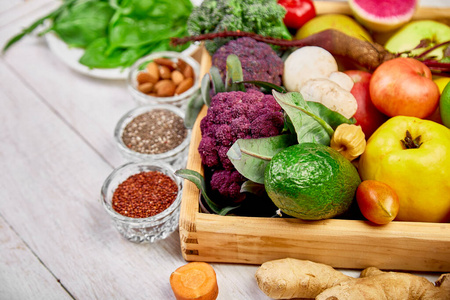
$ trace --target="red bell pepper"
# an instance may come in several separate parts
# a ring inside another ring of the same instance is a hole
[[[282,5],[287,11],[287,12],[284,18],[284,24],[289,28],[298,29],[304,24],[308,21],[316,16],[316,11],[312,0],[277,0],[278,4]]]

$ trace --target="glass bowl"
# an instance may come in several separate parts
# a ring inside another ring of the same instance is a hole
[[[101,198],[103,206],[111,218],[114,225],[121,235],[126,239],[132,242],[138,243],[142,243],[146,242],[151,243],[165,238],[177,229],[179,219],[182,188],[182,182],[180,178],[174,174],[174,170],[170,165],[160,162],[129,162],[117,168],[106,178],[101,189]],[[172,179],[178,188],[178,193],[173,203],[167,208],[159,214],[145,218],[135,218],[124,216],[113,209],[112,204],[113,195],[117,187],[131,176],[140,173],[154,171],[163,173]]]
[[[187,160],[188,148],[190,141],[191,133],[191,129],[186,129],[186,137],[178,146],[165,152],[154,154],[146,154],[130,149],[124,142],[122,136],[127,125],[137,117],[147,112],[154,110],[167,110],[174,113],[184,120],[184,111],[179,108],[172,105],[159,104],[157,105],[148,105],[136,107],[124,115],[118,122],[115,128],[114,135],[118,149],[126,160],[135,162],[140,161],[162,161],[171,164],[176,169],[185,167]]]
[[[132,95],[139,105],[154,104],[171,104],[180,107],[185,106],[189,100],[199,88],[199,80],[200,66],[198,62],[190,56],[178,52],[168,51],[164,51],[160,52],[156,52],[140,59],[132,65],[128,74],[128,88]],[[162,97],[154,96],[141,92],[138,88],[138,82],[137,77],[140,72],[146,71],[146,67],[148,63],[153,61],[159,58],[166,58],[171,60],[176,63],[177,63],[180,58],[193,68],[194,75],[193,77],[194,81],[192,87],[180,94],[167,97]]]

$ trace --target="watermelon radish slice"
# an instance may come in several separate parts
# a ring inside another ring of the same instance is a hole
[[[349,4],[355,18],[363,25],[367,28],[377,32],[384,32],[396,29],[410,21],[414,14],[419,0],[349,0]]]

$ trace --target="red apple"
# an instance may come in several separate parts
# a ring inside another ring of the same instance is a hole
[[[369,86],[372,74],[368,72],[359,70],[348,70],[344,72],[351,77],[354,82],[351,92],[356,99],[358,104],[358,108],[354,116],[353,116],[357,121],[356,125],[360,125],[365,135],[366,139],[368,139],[376,129],[388,119],[388,117],[380,112],[373,104],[370,97]]]
[[[416,59],[400,57],[382,63],[374,72],[370,84],[370,96],[375,107],[383,113],[391,117],[401,115],[421,118],[425,118],[431,115],[436,109],[438,105],[440,95],[438,86],[432,79],[432,75],[430,69],[424,64]]]

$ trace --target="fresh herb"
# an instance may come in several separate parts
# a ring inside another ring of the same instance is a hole
[[[51,21],[50,27],[39,33],[42,35],[50,31],[54,32],[70,47],[76,47],[85,49],[84,55],[80,58],[80,63],[91,68],[109,68],[128,67],[141,57],[155,51],[174,50],[179,52],[190,45],[178,46],[173,46],[169,43],[171,38],[184,36],[187,34],[186,23],[194,7],[189,0],[181,0],[177,1],[165,0],[66,0],[59,8],[37,21],[7,42],[3,49],[4,52],[26,35],[31,33],[47,20]]]

